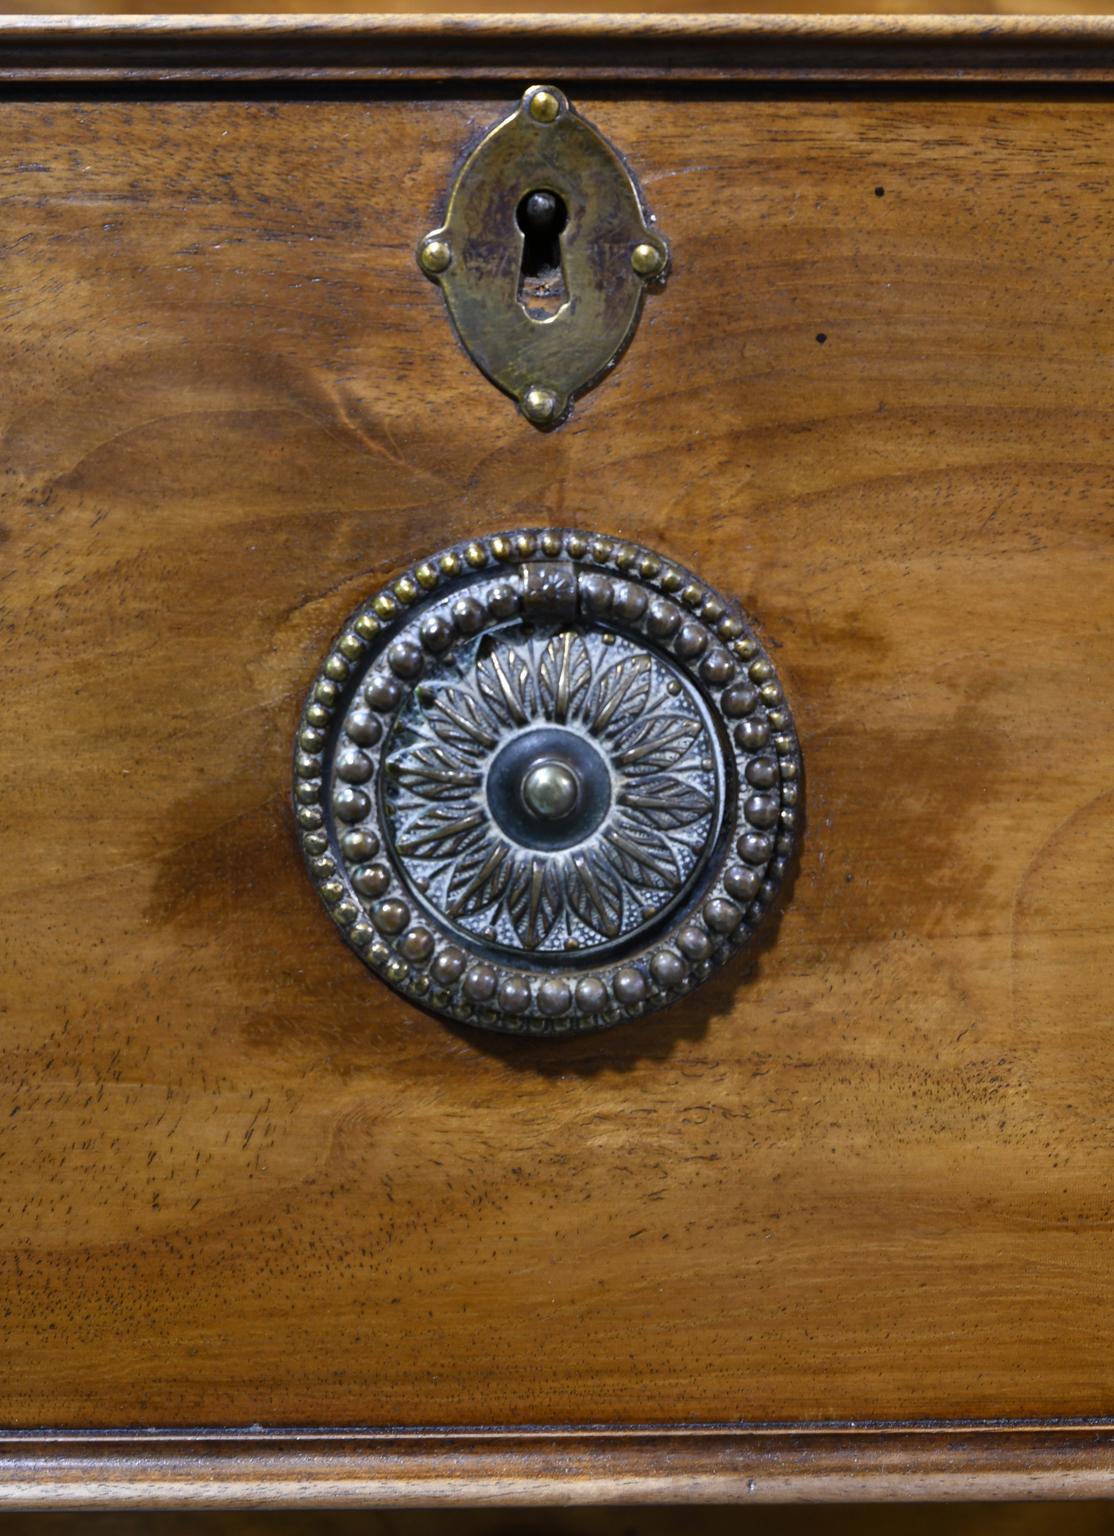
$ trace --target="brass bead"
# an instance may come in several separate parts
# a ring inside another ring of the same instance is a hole
[[[477,633],[483,627],[484,617],[484,609],[480,602],[473,597],[465,595],[457,600],[453,605],[451,611],[454,625],[461,634],[470,635]]]
[[[353,633],[347,633],[340,638],[337,643],[337,648],[348,660],[357,660],[363,652],[363,643],[359,636]]]
[[[561,111],[561,103],[557,96],[552,92],[544,88],[539,88],[534,91],[529,100],[529,111],[532,118],[537,122],[544,124],[549,124],[555,121]]]
[[[597,977],[585,977],[578,982],[575,995],[578,1007],[586,1014],[594,1014],[599,1012],[603,1007],[606,1000],[606,991],[602,982]]]
[[[708,926],[714,933],[729,934],[737,928],[742,918],[742,911],[733,903],[720,898],[715,898],[707,903],[702,912]]]
[[[371,914],[372,920],[379,932],[393,936],[403,932],[409,925],[411,913],[405,903],[396,899],[389,899],[377,904]]]
[[[416,927],[411,929],[401,941],[399,947],[404,956],[409,960],[418,962],[426,960],[434,949],[434,939],[429,930],[423,927]]]
[[[530,534],[523,533],[518,536],[515,542],[518,553],[524,557],[528,557],[535,552],[537,542],[534,536]]]
[[[486,554],[482,546],[474,542],[467,546],[464,553],[468,564],[475,568],[482,567],[486,562]]]
[[[504,1012],[514,1015],[525,1011],[530,1007],[531,993],[529,983],[522,977],[512,975],[504,978],[498,989],[498,1005]]]
[[[373,607],[380,618],[387,620],[394,618],[398,612],[398,604],[395,598],[389,593],[381,593],[374,600]]]
[[[374,833],[364,827],[345,832],[340,840],[345,857],[354,861],[368,860],[374,857],[379,847],[379,839]]]
[[[436,570],[428,563],[423,563],[417,567],[414,574],[417,580],[423,588],[429,589],[436,585],[438,579]]]
[[[688,967],[683,959],[673,951],[663,950],[655,954],[651,962],[651,973],[655,982],[664,989],[676,987],[683,982]]]
[[[587,543],[584,537],[574,533],[569,536],[566,542],[566,549],[568,554],[574,558],[582,558],[586,551],[587,547]]]
[[[639,242],[631,252],[631,264],[634,270],[639,276],[647,278],[655,276],[662,270],[665,261],[664,254],[657,246],[648,242]]]
[[[422,645],[430,652],[437,654],[447,649],[454,637],[454,626],[444,614],[436,612],[428,615],[420,624],[419,635]]]
[[[425,240],[420,248],[418,259],[423,271],[431,275],[437,275],[447,270],[452,261],[452,247],[446,239],[438,237],[432,237]]]
[[[561,550],[561,544],[560,537],[552,531],[548,531],[542,535],[542,549],[545,554],[552,557],[560,554]]]
[[[334,654],[328,658],[323,669],[327,677],[336,681],[342,681],[347,678],[350,669],[348,662],[342,655]]]
[[[379,631],[381,626],[378,620],[372,613],[362,613],[354,622],[353,627],[355,631],[365,639],[372,639]]]
[[[347,823],[358,822],[367,816],[371,807],[369,797],[362,791],[342,784],[335,789],[332,801],[334,813],[339,819]]]
[[[419,589],[414,580],[409,576],[404,576],[394,585],[394,592],[403,603],[410,604],[419,596]]]
[[[440,561],[440,567],[442,572],[446,575],[452,576],[458,574],[461,568],[461,564],[459,556],[454,552],[450,552],[442,557]]]
[[[636,1005],[642,1001],[646,994],[646,982],[642,973],[633,967],[624,967],[615,974],[612,980],[612,992],[618,1002],[626,1006]]]
[[[759,789],[769,789],[777,783],[779,775],[779,768],[773,759],[769,757],[758,757],[749,762],[745,771],[745,776],[748,784]]]
[[[572,994],[569,985],[558,978],[548,978],[542,982],[538,989],[537,1002],[540,1012],[546,1015],[558,1015],[567,1011],[572,1002]]]
[[[735,742],[745,751],[756,751],[767,744],[769,736],[769,727],[766,721],[756,717],[752,717],[741,722],[735,729]]]
[[[358,748],[349,748],[342,752],[336,760],[335,769],[338,778],[348,783],[357,784],[364,784],[372,777],[373,769],[372,762],[368,755]]]
[[[687,661],[703,654],[708,644],[708,634],[698,624],[687,622],[682,626],[673,642],[676,654]]]
[[[491,549],[496,558],[502,560],[509,560],[513,553],[513,547],[511,542],[507,537],[497,536],[491,539]]]

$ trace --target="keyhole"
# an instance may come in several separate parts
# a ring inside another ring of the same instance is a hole
[[[536,189],[526,193],[517,205],[516,218],[524,239],[518,289],[518,301],[532,318],[545,319],[557,313],[567,300],[561,249],[561,235],[568,222],[567,206],[559,194],[545,189]]]

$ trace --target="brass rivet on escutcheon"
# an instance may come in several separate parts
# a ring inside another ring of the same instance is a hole
[[[664,265],[664,255],[658,247],[648,242],[641,242],[635,246],[631,254],[631,264],[635,272],[641,277],[650,277],[659,273]]]
[[[550,91],[543,88],[535,91],[530,98],[529,109],[531,117],[537,122],[547,124],[554,122],[560,113],[560,100]]]
[[[534,384],[527,390],[520,405],[524,415],[535,424],[544,425],[554,422],[559,414],[560,400],[554,391]]]
[[[434,237],[426,240],[419,249],[419,264],[426,273],[432,275],[440,274],[448,269],[452,260],[452,251],[448,240]]]

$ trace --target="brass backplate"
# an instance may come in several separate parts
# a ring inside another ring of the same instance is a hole
[[[526,418],[542,429],[557,426],[567,415],[573,400],[610,369],[635,330],[645,288],[664,279],[669,259],[668,245],[652,225],[630,174],[616,150],[554,87],[536,86],[527,91],[515,111],[491,130],[468,157],[451,188],[444,223],[425,237],[417,249],[420,268],[441,287],[458,336],[475,363],[491,381],[517,401]],[[520,220],[528,199],[540,193],[559,211],[564,224],[552,239],[553,265],[531,268],[529,233]]]

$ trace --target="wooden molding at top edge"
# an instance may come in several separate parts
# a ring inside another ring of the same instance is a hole
[[[254,81],[433,81],[546,77],[569,80],[750,82],[1101,83],[1114,81],[1114,17],[624,15],[430,16],[339,15],[7,17],[0,25],[0,82],[11,84],[213,84]]]
[[[1114,1429],[1109,1428],[948,1430],[584,1432],[451,1432],[349,1435],[287,1432],[201,1436],[12,1435],[0,1438],[0,1507],[28,1509],[155,1507],[333,1507],[366,1505],[753,1502],[1094,1498],[1114,1495]]]

